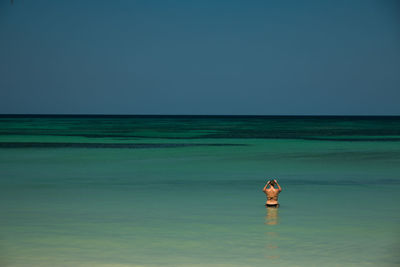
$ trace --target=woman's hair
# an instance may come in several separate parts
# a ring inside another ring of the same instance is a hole
[[[275,185],[275,181],[274,180],[270,180],[270,184],[273,185]]]

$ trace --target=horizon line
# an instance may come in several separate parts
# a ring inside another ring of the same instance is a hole
[[[10,117],[33,116],[49,116],[58,117],[65,116],[63,117],[84,116],[97,116],[120,117],[127,117],[131,116],[144,117],[168,117],[166,116],[175,117],[399,117],[400,115],[352,115],[350,114],[344,115],[310,114],[293,115],[283,114],[276,115],[254,114],[105,114],[97,113],[93,114],[87,113],[76,114],[60,113],[0,113],[0,117],[5,117],[10,116]]]

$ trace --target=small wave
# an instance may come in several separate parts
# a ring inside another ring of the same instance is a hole
[[[0,148],[123,148],[134,149],[157,148],[171,148],[182,147],[205,146],[246,146],[246,144],[238,144],[216,143],[134,143],[136,144],[130,143],[83,143],[43,142],[0,142]]]

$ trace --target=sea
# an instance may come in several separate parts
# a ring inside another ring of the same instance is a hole
[[[0,115],[0,266],[54,266],[147,267],[164,266],[168,267],[323,266],[400,266],[400,116],[174,116]],[[279,198],[279,209],[265,207],[266,197],[262,190],[268,179],[276,179],[282,188]]]

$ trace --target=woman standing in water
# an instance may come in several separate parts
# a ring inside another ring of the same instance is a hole
[[[278,197],[279,194],[282,190],[280,186],[276,180],[275,179],[273,180],[269,180],[265,186],[264,185],[263,191],[266,195],[267,196],[267,200],[265,206],[268,207],[272,207],[279,208]],[[277,186],[277,188],[274,187]],[[270,186],[269,188],[267,187]]]

